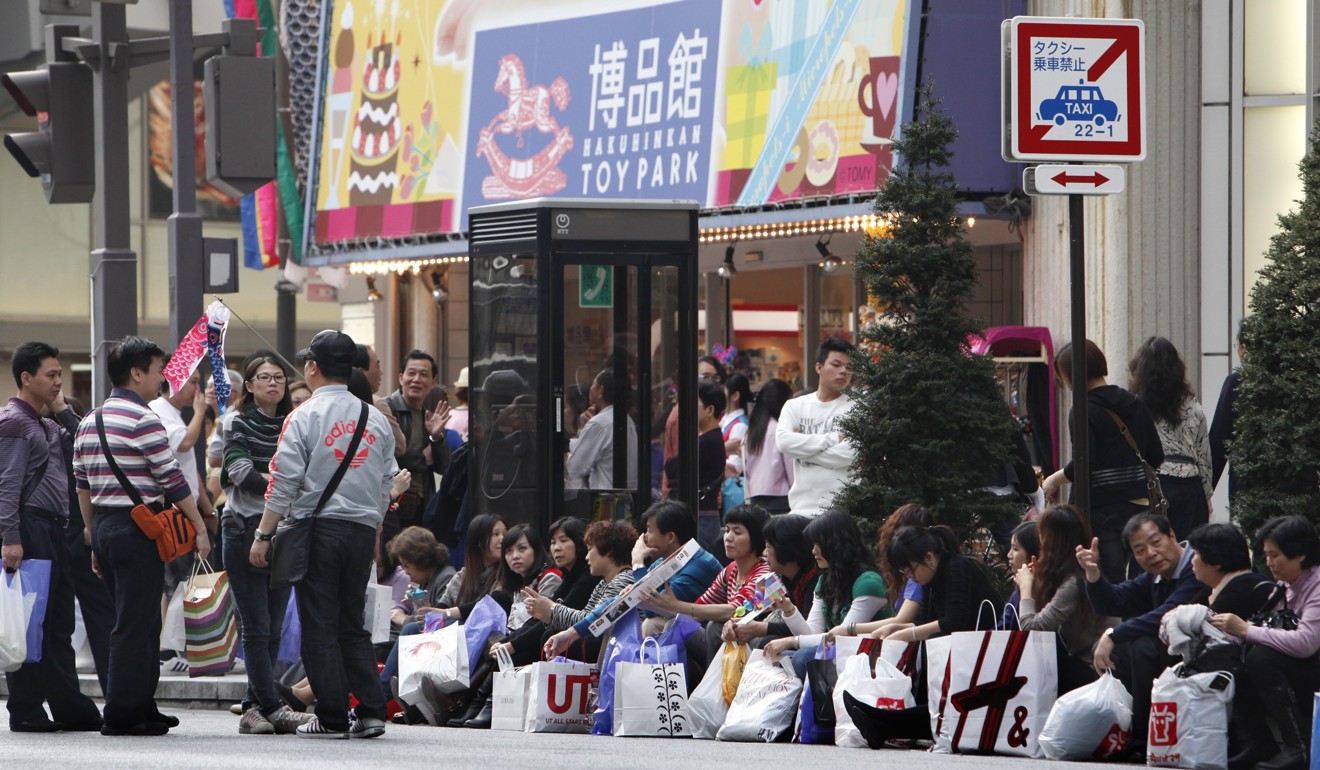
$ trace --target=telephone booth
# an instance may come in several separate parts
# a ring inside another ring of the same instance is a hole
[[[674,496],[695,507],[697,468],[696,360],[698,211],[696,202],[546,198],[470,208],[470,516],[495,512],[509,524],[530,523],[545,536],[549,523],[566,514],[586,519],[623,518],[634,520],[661,493],[664,429],[670,409],[678,409],[678,452],[670,468]]]
[[[1034,466],[1047,476],[1059,467],[1058,436],[1055,377],[1053,369],[1054,352],[1050,331],[1044,327],[989,327],[973,342],[972,351],[979,355],[990,354],[995,362],[997,377],[1017,428],[1023,435]]]

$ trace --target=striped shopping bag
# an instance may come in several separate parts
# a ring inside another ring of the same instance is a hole
[[[184,598],[184,620],[187,658],[190,677],[225,675],[232,666],[236,655],[239,636],[235,602],[226,572],[213,570],[200,559],[192,572]]]

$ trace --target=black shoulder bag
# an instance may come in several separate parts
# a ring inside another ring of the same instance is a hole
[[[1145,475],[1148,492],[1149,509],[1151,513],[1167,516],[1169,504],[1163,493],[1157,472],[1145,459],[1123,420],[1113,411],[1107,408],[1105,410],[1113,420],[1128,445],[1134,452],[1141,465]]]
[[[311,516],[283,521],[278,525],[271,543],[271,553],[269,557],[271,580],[272,585],[297,585],[305,577],[309,560],[311,539],[316,518],[335,492],[355,456],[366,428],[369,407],[363,402],[357,425],[346,453],[320,498]]]

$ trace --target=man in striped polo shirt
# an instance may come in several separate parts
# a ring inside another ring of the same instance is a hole
[[[50,581],[44,620],[40,660],[6,674],[9,696],[10,730],[17,732],[91,731],[101,729],[101,717],[95,704],[79,690],[71,639],[74,629],[74,574],[69,544],[63,531],[70,511],[68,477],[63,446],[65,431],[52,420],[40,417],[41,411],[53,407],[61,392],[63,371],[55,348],[39,341],[20,344],[13,355],[13,370],[18,393],[0,412],[0,535],[4,539],[0,551],[6,572],[15,572],[26,558],[51,561]],[[49,704],[53,721],[43,712],[43,701]]]
[[[161,714],[153,698],[159,676],[158,656],[161,621],[159,598],[165,570],[154,542],[141,531],[130,515],[133,504],[130,493],[121,487],[103,454],[94,411],[85,416],[75,436],[74,471],[82,516],[91,535],[93,570],[105,580],[115,603],[115,623],[111,638],[102,735],[163,735],[178,719]],[[144,503],[175,503],[196,528],[196,556],[204,560],[211,550],[206,531],[188,485],[171,450],[164,427],[147,405],[163,386],[164,351],[154,343],[142,337],[128,336],[115,343],[107,355],[108,375],[114,388],[102,409],[107,443],[114,460]]]

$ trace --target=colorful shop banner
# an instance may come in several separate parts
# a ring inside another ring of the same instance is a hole
[[[911,69],[903,51],[913,19],[910,0],[507,0],[484,3],[458,0],[326,0],[322,76],[309,236],[315,250],[369,251],[385,244],[464,230],[466,209],[481,204],[542,196],[605,198],[691,198],[707,206],[756,206],[796,198],[872,192],[886,179],[894,161],[889,139],[910,112]]]

